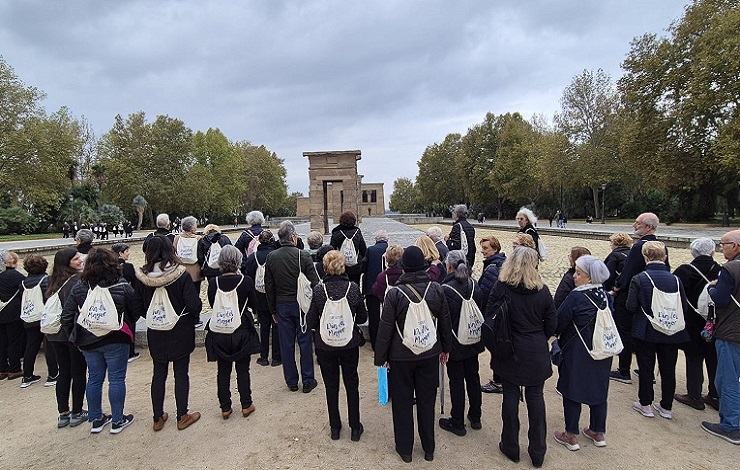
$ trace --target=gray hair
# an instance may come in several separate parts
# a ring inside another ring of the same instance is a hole
[[[383,229],[382,229],[375,231],[373,234],[374,240],[379,241],[388,241],[389,237],[387,231]]]
[[[78,240],[82,243],[91,243],[93,240],[94,236],[92,231],[88,229],[80,229],[77,233],[74,240]]]
[[[695,239],[691,242],[690,247],[691,253],[694,258],[703,255],[710,256],[715,251],[716,245],[712,239],[705,237]]]
[[[598,257],[591,255],[583,255],[575,260],[576,266],[582,270],[590,279],[592,284],[601,284],[610,278],[610,272],[606,265]]]
[[[529,222],[529,223],[533,225],[537,224],[538,219],[533,212],[533,211],[525,207],[521,207],[519,211],[517,212],[517,216],[521,215],[525,217]]]
[[[220,271],[223,273],[232,273],[239,272],[242,262],[243,256],[239,249],[238,249],[232,245],[225,245],[221,250],[218,261]]]
[[[458,218],[467,218],[468,212],[467,206],[463,204],[458,204],[460,205],[455,205],[452,212],[456,214],[457,214]]]
[[[322,234],[318,231],[310,231],[307,237],[307,242],[310,249],[316,249],[320,248],[323,244],[324,239]]]
[[[649,213],[644,213],[640,215],[643,224],[648,225],[654,228],[656,230],[659,224],[659,219],[657,215],[653,213],[647,212]]]
[[[183,231],[188,232],[194,232],[197,228],[197,219],[193,216],[188,216],[184,218],[183,218],[181,222],[181,226]]]
[[[257,210],[249,212],[246,216],[246,220],[249,225],[262,225],[265,221],[263,213]]]
[[[296,234],[295,228],[292,222],[288,220],[284,220],[280,225],[278,232],[278,237],[281,242],[292,242],[291,237]]]
[[[168,214],[164,213],[157,215],[156,221],[156,225],[158,228],[162,228],[167,229],[170,225],[170,219]]]
[[[467,284],[470,274],[467,263],[466,254],[461,250],[453,250],[448,253],[446,260],[447,266],[454,268],[454,275],[457,280],[463,284]]]
[[[441,228],[436,226],[433,226],[428,229],[426,233],[435,243],[443,239],[443,232]]]
[[[0,250],[0,273],[4,272],[6,269],[6,263],[9,259],[9,252],[6,250]]]

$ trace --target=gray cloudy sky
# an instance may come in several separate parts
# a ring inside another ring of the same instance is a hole
[[[497,114],[518,111],[528,118],[540,112],[550,119],[558,109],[561,92],[581,70],[603,68],[616,80],[632,39],[648,32],[663,36],[671,22],[681,17],[687,0],[466,0],[394,1],[306,0],[302,1],[158,0],[142,1],[110,0],[5,0],[0,3],[0,53],[24,82],[48,93],[44,105],[49,113],[65,105],[77,116],[86,116],[99,137],[112,127],[114,117],[144,110],[151,122],[160,113],[181,119],[194,131],[218,127],[231,140],[246,140],[266,147],[285,159],[290,191],[308,192],[308,165],[302,151],[361,149],[360,171],[368,182],[384,182],[388,196],[397,177],[415,178],[418,160],[426,147],[482,121],[487,111]]]

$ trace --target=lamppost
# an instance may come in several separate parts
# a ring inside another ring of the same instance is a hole
[[[601,185],[602,191],[602,212],[601,223],[605,225],[605,217],[606,219],[605,210],[605,191],[607,186],[605,183]]]
[[[69,196],[69,197],[71,213],[72,222],[72,226],[74,226],[74,209],[73,207],[74,197],[71,193]]]

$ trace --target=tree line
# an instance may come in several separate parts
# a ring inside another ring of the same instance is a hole
[[[470,127],[465,135],[453,133],[426,148],[418,162],[418,173],[414,181],[406,177],[395,180],[389,206],[393,211],[445,213],[451,205],[463,202],[488,217],[511,218],[520,206],[527,205],[543,216],[562,210],[571,217],[604,216],[632,217],[649,208],[668,221],[709,220],[723,213],[735,217],[740,193],[740,53],[740,4],[733,0],[696,0],[685,8],[684,16],[669,26],[667,38],[649,34],[635,38],[622,65],[624,75],[615,82],[602,70],[584,70],[562,91],[560,111],[549,121],[539,114],[527,120],[516,112],[495,115],[488,112],[483,121]]]
[[[231,141],[218,129],[194,132],[179,119],[160,115],[150,122],[143,111],[124,117],[117,115],[111,129],[98,138],[85,118],[76,118],[64,107],[49,115],[40,103],[45,96],[39,89],[25,85],[0,55],[0,234],[56,230],[65,222],[119,224],[124,218],[136,223],[141,210],[151,226],[156,212],[167,212],[174,216],[192,215],[222,224],[250,210],[257,209],[268,215],[295,215],[297,193],[288,195],[284,161],[264,146],[254,145],[247,141]]]

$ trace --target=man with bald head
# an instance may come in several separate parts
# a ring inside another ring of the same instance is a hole
[[[719,278],[711,283],[708,291],[715,304],[716,312],[714,331],[715,345],[717,353],[717,370],[715,383],[719,396],[719,423],[702,422],[701,426],[704,430],[733,444],[740,445],[740,299],[740,249],[740,230],[734,230],[722,236],[720,244],[726,262],[720,271]]]
[[[614,319],[623,342],[624,348],[619,355],[618,369],[611,372],[610,379],[628,384],[632,383],[630,371],[633,351],[632,334],[633,315],[626,308],[627,297],[630,283],[633,277],[645,270],[646,263],[642,253],[642,247],[646,241],[657,241],[655,233],[659,224],[658,216],[650,211],[639,215],[633,224],[634,233],[640,238],[633,245],[624,264],[623,270],[618,277],[612,292],[615,296],[614,305]],[[667,247],[665,263],[670,271],[670,266]]]

